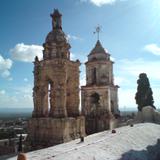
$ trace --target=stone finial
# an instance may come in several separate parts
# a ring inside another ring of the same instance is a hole
[[[61,17],[62,15],[59,11],[58,9],[54,9],[54,12],[51,14],[49,15],[53,18],[54,17]]]
[[[62,15],[58,10],[59,9],[54,9],[54,12],[51,14],[50,15],[52,18],[52,27],[53,31],[55,29],[62,29],[62,17],[61,19]]]
[[[39,62],[38,56],[35,57],[35,62]]]

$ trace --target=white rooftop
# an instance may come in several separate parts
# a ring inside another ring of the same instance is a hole
[[[157,152],[160,151],[160,140],[158,145],[157,142],[160,138],[160,125],[155,124],[151,123],[140,123],[142,124],[137,124],[132,127],[128,126],[117,128],[115,134],[112,134],[111,131],[106,131],[85,137],[84,142],[80,143],[79,139],[66,143],[51,147],[27,153],[26,154],[28,160],[136,160],[150,160],[149,157],[151,155],[151,160],[155,160],[152,156],[156,156]],[[8,159],[6,160],[16,160],[16,156]]]

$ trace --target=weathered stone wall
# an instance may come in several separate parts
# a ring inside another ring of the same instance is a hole
[[[109,88],[107,87],[102,86],[104,87],[93,86],[91,87],[86,86],[82,86],[82,92],[81,90],[82,96],[82,113],[85,115],[89,115],[95,112],[97,114],[98,114],[98,110],[107,111],[109,112],[110,110],[110,97]],[[92,103],[92,94],[93,96],[96,92],[99,96],[98,105],[97,107]],[[96,110],[97,109],[97,112]]]
[[[66,61],[61,59],[56,59],[58,60],[43,61],[39,62],[39,68],[38,72],[35,76],[35,80],[34,93],[33,92],[34,98],[33,96],[34,100],[35,101],[39,103],[34,105],[36,111],[38,109],[40,110],[33,113],[39,114],[40,117],[47,117],[48,115],[55,116],[55,117],[60,116],[64,117],[67,116],[66,107],[65,109],[66,101],[66,84],[67,78],[66,65]],[[50,112],[49,110],[48,103],[50,103]],[[49,89],[49,83],[51,85],[50,92]],[[50,101],[47,100],[50,98]]]
[[[79,115],[79,68],[80,62],[74,62],[62,59],[55,59],[53,60],[47,61],[43,61],[39,62],[39,69],[37,74],[35,71],[35,82],[34,93],[33,93],[35,112],[34,110],[33,115],[37,113],[39,117],[46,117],[48,116],[57,117],[58,115],[67,116]],[[51,86],[50,91],[49,88],[49,83]],[[52,103],[50,105],[50,110],[49,108],[49,104],[47,103]],[[48,102],[48,98],[50,98],[50,101]],[[63,112],[61,113],[58,112]]]
[[[94,110],[94,106],[91,102],[91,98],[94,93],[97,93],[99,96],[99,109],[106,111],[112,112],[114,114],[119,114],[118,105],[118,98],[117,91],[118,87],[114,86],[113,87],[105,86],[82,86],[82,91],[81,89],[82,98],[82,113],[84,113],[84,115],[88,115],[91,114],[92,110]]]
[[[115,115],[119,115],[120,113],[119,114],[118,100],[118,86],[110,86],[110,101],[111,105],[110,103],[111,107],[111,112]]]
[[[138,111],[137,115],[134,120],[134,122],[142,123],[145,122],[149,122],[156,123],[160,124],[160,112],[159,112],[152,107],[150,106],[145,106],[147,107],[143,107],[142,110],[143,111]]]
[[[42,148],[54,145],[72,140],[80,137],[81,136],[85,136],[85,120],[83,116],[79,116],[81,117],[73,118],[49,118],[33,118],[29,120],[28,127],[28,132],[30,133],[28,137],[28,141],[32,147],[32,149],[38,148]]]
[[[115,123],[116,120],[113,115],[116,114],[116,109],[118,113],[118,111],[117,96],[117,89],[115,88],[114,87],[112,92],[112,88],[108,86],[83,86],[81,91],[82,97],[82,114],[85,116],[86,120],[86,132],[87,134],[91,134],[97,132],[98,132],[109,129],[111,128],[115,128],[116,124]],[[93,103],[92,102],[92,95],[96,94],[99,95],[99,100],[97,104]],[[111,103],[111,100],[113,100],[114,104]],[[111,125],[110,121],[114,122],[114,124],[112,123]],[[112,106],[113,108],[113,113],[112,110]]]
[[[67,67],[67,80],[66,85],[67,97],[66,104],[68,116],[74,117],[79,115],[79,67],[80,63],[78,60],[77,62],[69,61]]]
[[[108,61],[102,61],[100,62],[94,61],[90,62],[87,62],[86,65],[86,73],[87,81],[87,85],[92,85],[94,83],[98,85],[106,85],[113,84],[113,72],[112,63],[114,62]],[[96,74],[96,76],[95,76],[92,74]],[[96,79],[96,80],[94,79],[95,77]]]
[[[110,118],[108,113],[104,113],[103,115],[99,116],[92,116],[94,117],[90,116],[86,116],[86,123],[85,121],[86,127],[86,133],[87,135],[92,134],[96,132],[99,132],[110,129]]]

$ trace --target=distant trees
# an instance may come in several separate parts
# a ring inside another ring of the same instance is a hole
[[[138,106],[138,110],[141,111],[143,107],[147,106],[151,106],[151,107],[155,108],[154,104],[153,106],[154,102],[152,94],[153,96],[152,88],[151,90],[149,80],[146,73],[142,73],[139,75],[139,79],[137,81],[138,86],[137,87],[137,92],[135,96],[136,103]]]

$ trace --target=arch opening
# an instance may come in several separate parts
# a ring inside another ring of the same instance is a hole
[[[95,93],[91,95],[91,103],[94,104],[99,104],[100,97],[98,93]]]

